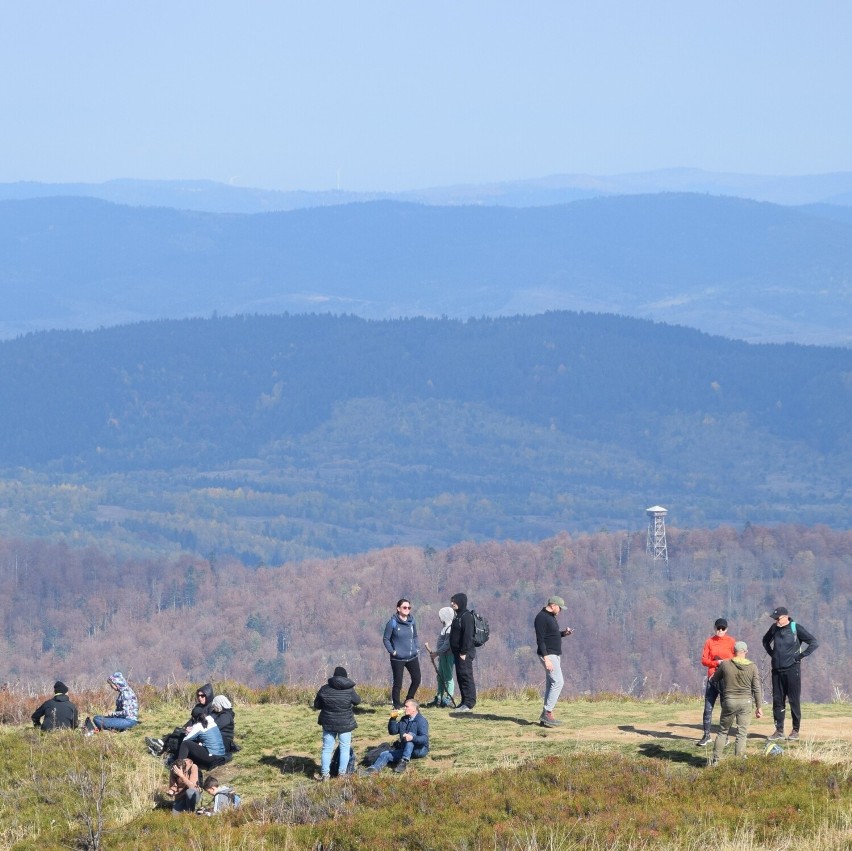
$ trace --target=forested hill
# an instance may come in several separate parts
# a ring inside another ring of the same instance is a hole
[[[852,325],[852,224],[826,215],[739,199],[687,194],[663,194],[604,198],[536,208],[436,207],[384,201],[254,215],[220,215],[152,208],[131,208],[86,198],[45,198],[0,202],[0,294],[4,304],[0,336],[56,328],[94,328],[138,320],[226,314],[321,310],[379,318],[422,315],[458,317],[540,313],[553,308],[609,312],[686,325],[739,339],[849,345]]]
[[[465,538],[540,538],[562,529],[635,528],[644,524],[644,507],[662,502],[680,525],[788,521],[850,526],[852,349],[743,344],[685,329],[625,318],[564,312],[502,319],[369,321],[352,317],[310,316],[252,317],[154,322],[90,332],[49,332],[0,344],[0,532],[61,536],[131,551],[185,549],[205,553],[236,553],[248,564],[398,544],[446,545]]]

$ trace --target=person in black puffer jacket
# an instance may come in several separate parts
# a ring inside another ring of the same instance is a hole
[[[235,746],[234,740],[235,728],[235,714],[230,700],[224,695],[218,695],[211,701],[211,710],[214,719],[221,732],[225,749],[227,754],[240,750],[239,746]]]
[[[322,728],[321,779],[326,781],[330,776],[331,763],[335,745],[335,739],[339,739],[340,755],[340,774],[345,773],[349,763],[352,731],[358,726],[354,716],[354,707],[362,701],[355,689],[355,682],[349,678],[345,668],[338,666],[327,683],[319,689],[314,701],[313,708],[319,710],[318,723]]]
[[[39,727],[43,732],[61,728],[76,729],[78,725],[78,711],[67,695],[68,689],[64,682],[58,681],[54,685],[54,696],[40,705],[31,716],[34,726]]]

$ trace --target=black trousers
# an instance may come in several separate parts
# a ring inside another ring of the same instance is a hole
[[[226,757],[222,756],[212,756],[206,748],[194,739],[182,741],[176,759],[182,759],[188,757],[192,759],[194,763],[207,770],[223,765],[226,761]]]
[[[421,682],[421,674],[419,660],[417,657],[410,660],[399,660],[391,657],[391,665],[393,678],[392,689],[392,700],[394,708],[401,708],[403,704],[401,700],[401,691],[404,671],[408,670],[410,677],[410,685],[407,694],[406,700],[413,699],[418,689]]]
[[[772,670],[773,710],[773,716],[776,729],[783,730],[785,719],[785,700],[789,703],[792,720],[792,726],[794,730],[799,730],[801,718],[800,698],[801,692],[801,686],[800,665],[796,663],[793,667],[782,670]]]
[[[461,700],[459,705],[463,704],[472,709],[475,705],[477,700],[476,689],[473,672],[473,663],[476,653],[474,649],[465,654],[466,658],[463,660],[459,654],[454,653],[455,666],[456,670],[456,679],[458,684]]]

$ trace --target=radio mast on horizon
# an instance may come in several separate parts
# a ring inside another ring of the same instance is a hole
[[[667,509],[658,505],[645,509],[649,519],[646,552],[652,556],[654,561],[663,560],[668,563],[667,543],[666,538],[665,517],[667,513]]]

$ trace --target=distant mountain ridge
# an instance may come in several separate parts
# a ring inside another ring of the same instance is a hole
[[[457,317],[533,314],[559,309],[625,314],[751,341],[848,345],[852,339],[852,224],[823,205],[808,211],[739,199],[690,194],[660,194],[600,198],[553,206],[526,208],[453,206],[443,207],[381,201],[253,215],[217,214],[117,205],[86,198],[47,198],[0,202],[0,294],[5,302],[0,337],[53,328],[94,328],[147,319],[219,315],[320,311],[380,318],[423,315]]]
[[[538,206],[568,203],[579,199],[630,194],[654,194],[662,192],[685,192],[737,197],[786,205],[819,204],[852,206],[852,171],[790,176],[711,172],[693,168],[673,168],[653,171],[612,175],[556,174],[543,177],[478,184],[461,184],[395,192],[330,189],[323,191],[280,191],[230,185],[208,180],[152,180],[120,179],[99,183],[43,183],[32,181],[0,184],[0,200],[70,196],[89,197],[132,206],[152,206],[220,213],[258,213],[379,200],[387,200],[435,205]]]

